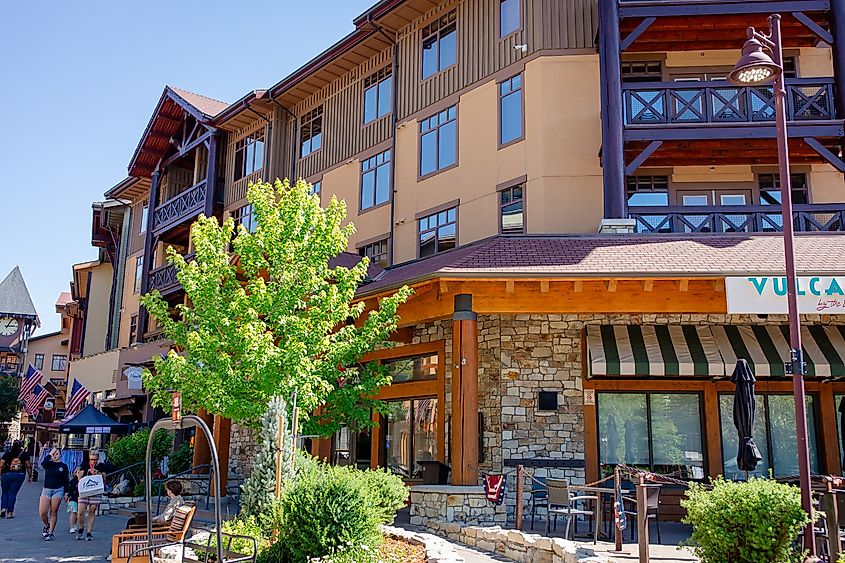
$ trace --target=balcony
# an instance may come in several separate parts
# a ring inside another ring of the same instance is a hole
[[[158,235],[184,223],[188,220],[192,219],[204,211],[206,204],[206,182],[205,180],[180,193],[156,207],[153,216],[153,234]]]
[[[783,219],[778,206],[757,206],[686,207],[682,206],[664,207],[630,207],[628,217],[636,221],[636,232],[649,234],[654,233],[705,233],[709,234],[730,233],[776,233],[782,231]],[[845,203],[833,204],[805,204],[793,206],[793,224],[795,232],[845,232]]]
[[[175,267],[168,264],[154,269],[149,272],[148,287],[149,291],[158,290],[164,297],[181,289],[181,285],[177,277]],[[194,257],[193,253],[185,256],[186,261],[191,261]]]

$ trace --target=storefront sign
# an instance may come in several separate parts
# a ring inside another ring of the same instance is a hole
[[[595,405],[595,389],[584,389],[584,405],[591,406]]]
[[[91,426],[87,426],[85,433],[88,434],[109,434],[111,431],[109,427]]]
[[[787,290],[786,277],[760,276],[756,277],[729,277],[725,279],[726,287],[727,313],[771,314],[787,313]],[[845,276],[798,276],[797,282],[798,309],[801,314],[845,314]]]

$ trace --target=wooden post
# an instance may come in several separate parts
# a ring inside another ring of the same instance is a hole
[[[616,495],[621,488],[621,472],[618,466],[614,470],[614,486],[616,493],[614,493],[614,533],[615,549],[618,553],[622,551],[623,539],[623,531],[620,527],[619,519],[615,516],[616,504],[617,500]],[[624,510],[624,502],[622,507],[619,508]]]
[[[478,345],[477,315],[472,311],[472,296],[468,294],[455,295],[455,310],[453,316],[453,339],[452,422],[452,485],[476,485],[478,481],[478,363],[477,357]]]
[[[203,431],[196,431],[194,437],[194,450],[192,466],[211,464],[211,454],[209,444]],[[200,409],[197,415],[200,418],[212,429],[214,425],[214,417],[204,409]]]
[[[276,456],[275,494],[276,498],[280,498],[281,486],[281,475],[283,443],[283,433],[284,417],[280,416],[278,418],[277,433]]]
[[[299,429],[298,424],[298,415],[297,392],[294,395],[294,405],[292,415],[292,420],[291,461],[291,470],[295,467],[296,456],[299,444],[298,443],[298,433]]]
[[[214,421],[213,436],[217,450],[220,469],[220,495],[221,497],[226,495],[228,483],[228,476],[231,430],[231,420],[215,414]]]
[[[516,530],[522,530],[523,526],[523,512],[524,466],[518,464],[516,474]]]
[[[839,561],[841,553],[841,547],[839,533],[839,523],[837,495],[832,483],[829,480],[826,485],[827,489],[824,498],[824,506],[825,516],[827,523],[829,551],[829,561],[834,562]]]
[[[637,513],[638,539],[639,563],[649,563],[649,534],[647,514],[647,490],[644,476],[640,475],[636,489]]]

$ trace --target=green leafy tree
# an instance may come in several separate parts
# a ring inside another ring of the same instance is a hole
[[[20,410],[20,403],[18,398],[19,388],[17,379],[9,376],[0,376],[0,422],[8,422],[12,421]]]
[[[397,308],[410,296],[407,287],[384,299],[364,318],[364,303],[353,303],[355,292],[367,276],[368,260],[364,258],[351,268],[331,265],[332,260],[346,250],[354,225],[346,223],[346,204],[333,197],[325,209],[303,180],[294,185],[279,181],[251,185],[247,194],[257,226],[253,233],[229,219],[221,225],[215,218],[200,217],[190,232],[196,259],[188,263],[170,248],[167,253],[191,305],[178,305],[172,318],[168,305],[156,291],[143,297],[141,301],[180,353],[172,350],[166,358],[156,358],[154,378],[146,371],[145,384],[154,395],[154,404],[169,409],[171,389],[181,390],[184,409],[194,412],[201,408],[237,421],[258,422],[273,395],[289,398],[296,392],[303,419],[307,422],[306,432],[330,435],[345,423],[353,427],[370,427],[370,408],[380,411],[381,404],[373,398],[379,388],[390,380],[385,370],[373,364],[359,365],[361,356],[386,342],[397,326]],[[322,414],[310,416],[320,405],[325,405]]]

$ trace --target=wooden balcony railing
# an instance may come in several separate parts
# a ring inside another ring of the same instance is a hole
[[[204,180],[159,205],[154,211],[153,222],[153,234],[159,234],[200,213],[205,208],[206,200],[206,181]]]
[[[636,232],[641,233],[773,233],[782,231],[783,219],[778,206],[735,206],[705,207],[680,206],[676,207],[630,207],[628,216],[636,221]],[[793,224],[795,232],[845,232],[845,202],[834,204],[805,204],[793,206]]]
[[[175,267],[171,265],[167,264],[150,271],[149,276],[148,285],[149,291],[158,290],[162,295],[166,295],[182,288],[177,276]],[[186,261],[191,261],[195,257],[192,253],[185,256]]]
[[[623,96],[626,126],[662,125],[719,124],[773,122],[775,113],[773,92],[771,86],[734,86],[725,81],[709,81],[705,82],[671,82],[627,83],[623,85]],[[787,79],[787,115],[789,121],[824,121],[835,119],[832,78]]]

